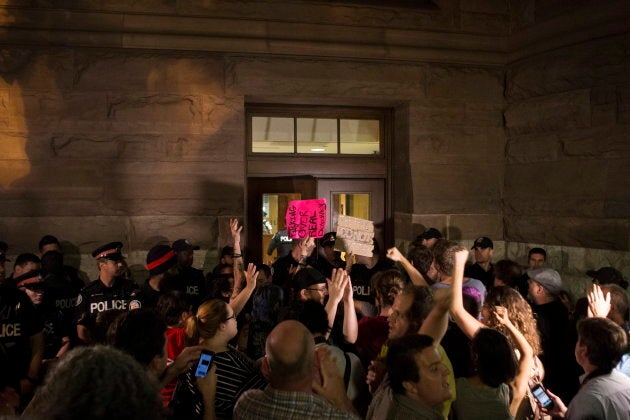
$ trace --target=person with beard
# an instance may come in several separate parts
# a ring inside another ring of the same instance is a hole
[[[166,291],[164,286],[167,276],[174,275],[177,261],[177,256],[171,247],[167,245],[156,245],[149,250],[146,259],[146,266],[150,276],[142,286],[131,294],[131,300],[129,306],[130,310],[142,308],[156,308],[159,297]]]
[[[202,270],[193,267],[194,251],[200,249],[200,247],[192,244],[186,239],[178,239],[172,243],[172,249],[176,256],[176,274],[168,279],[167,286],[168,290],[175,290],[184,292],[189,296],[193,306],[195,311],[204,298],[207,298],[209,291],[207,290],[205,278]]]
[[[119,277],[124,267],[122,262],[124,258],[121,252],[123,244],[119,242],[111,242],[100,247],[92,252],[92,257],[96,260],[99,272],[99,278],[93,281],[82,289],[77,301],[75,321],[77,325],[77,335],[80,340],[86,343],[90,342],[90,331],[93,327],[95,318],[98,313],[114,309],[127,310],[132,293],[139,287],[133,282]]]

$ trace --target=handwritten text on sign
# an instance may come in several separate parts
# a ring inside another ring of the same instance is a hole
[[[326,199],[315,199],[313,200],[295,200],[290,202],[286,214],[286,225],[289,237],[295,239],[301,239],[309,237],[315,238],[319,238],[323,237],[326,224]]]
[[[347,216],[339,215],[338,220],[335,248],[341,251],[351,252],[356,255],[367,256],[372,256],[374,229],[373,222],[368,220]]]

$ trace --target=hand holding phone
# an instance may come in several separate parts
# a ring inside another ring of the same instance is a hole
[[[195,376],[201,378],[205,378],[210,369],[211,368],[214,356],[214,353],[208,350],[202,350],[199,360],[197,364],[195,372]]]
[[[554,407],[554,403],[546,391],[542,384],[536,384],[531,390],[532,393],[537,400],[543,408],[550,410]]]

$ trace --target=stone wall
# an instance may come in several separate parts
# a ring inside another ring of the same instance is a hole
[[[397,112],[409,135],[393,145],[394,154],[408,163],[407,175],[394,168],[395,193],[406,194],[412,213],[456,213],[471,208],[498,225],[502,152],[501,112],[502,70],[431,64],[397,64],[303,59],[220,56],[203,53],[159,53],[60,48],[34,51],[0,79],[1,106],[6,119],[0,130],[3,164],[0,235],[11,243],[11,254],[33,250],[42,234],[51,233],[68,242],[67,246],[83,257],[82,269],[93,270],[87,254],[100,243],[121,239],[133,265],[142,265],[143,253],[155,243],[184,237],[212,252],[197,257],[209,266],[226,237],[227,217],[244,215],[245,151],[244,104],[248,97],[273,98],[276,102],[335,103],[370,105],[403,104],[408,113]],[[479,187],[469,173],[482,164],[487,168],[486,179],[494,179],[491,188]],[[466,224],[463,216],[457,226]]]
[[[626,251],[630,250],[630,191],[627,187],[630,173],[630,114],[627,104],[630,100],[630,72],[629,34],[592,41],[552,52],[532,56],[507,67],[505,121],[507,138],[504,201],[505,238],[509,241],[545,243],[545,244]]]

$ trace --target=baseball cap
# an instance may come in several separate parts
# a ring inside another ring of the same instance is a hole
[[[431,227],[426,230],[420,235],[418,237],[420,240],[425,239],[433,239],[431,238],[439,239],[443,237],[443,236],[439,230],[435,228]]]
[[[172,245],[172,250],[176,252],[187,251],[195,250],[199,250],[200,248],[199,246],[195,246],[190,243],[187,239],[179,239],[175,241],[174,241]]]
[[[493,248],[493,242],[490,238],[486,237],[480,237],[475,240],[473,246],[470,248],[473,249],[478,247],[483,249],[488,248]]]
[[[167,245],[156,245],[149,250],[146,260],[146,267],[152,277],[165,272],[177,263],[177,256],[171,247]]]
[[[559,273],[555,270],[548,268],[540,268],[536,269],[528,270],[527,273],[529,278],[537,282],[553,295],[558,294],[562,289],[562,281]]]
[[[220,257],[228,256],[232,257],[234,254],[234,249],[233,247],[228,245],[229,246],[225,246],[222,248]]]
[[[123,255],[121,253],[121,249],[123,246],[122,242],[110,242],[96,249],[92,252],[91,256],[97,260],[103,258],[108,259],[114,261],[120,261],[124,259]]]
[[[598,281],[601,284],[614,284],[627,283],[623,277],[622,273],[612,267],[602,267],[597,270],[591,270],[587,271],[587,275]]]
[[[297,272],[293,278],[292,283],[294,287],[297,291],[308,288],[313,285],[317,284],[326,283],[326,279],[324,275],[317,270],[310,267],[306,267]]]

